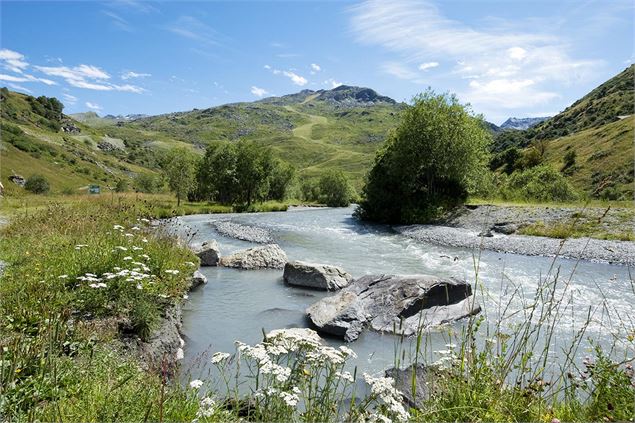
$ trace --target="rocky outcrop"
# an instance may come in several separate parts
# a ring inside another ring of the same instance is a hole
[[[287,263],[284,268],[283,278],[287,284],[309,288],[323,290],[338,290],[347,286],[353,279],[351,275],[338,267],[321,264],[315,264],[299,261],[293,261]]]
[[[191,249],[195,254],[199,257],[201,266],[217,266],[219,262],[221,256],[218,244],[215,240],[211,240],[202,243],[202,244],[193,245]]]
[[[221,266],[245,269],[258,269],[267,268],[282,269],[285,265],[287,261],[287,257],[284,251],[276,244],[268,244],[268,245],[256,247],[236,252],[228,256],[221,258],[219,262]]]
[[[148,339],[142,341],[138,338],[127,340],[128,346],[137,351],[142,358],[145,366],[150,369],[156,371],[166,371],[171,375],[175,370],[179,361],[183,356],[183,350],[184,342],[180,335],[182,314],[180,303],[170,306],[166,309],[157,329],[152,332]]]
[[[26,183],[26,179],[22,176],[21,175],[13,174],[8,177],[8,180],[22,187],[24,187]]]
[[[358,279],[335,295],[325,298],[310,306],[306,311],[310,320],[319,331],[341,337],[348,342],[356,340],[366,327],[376,331],[403,334],[407,336],[415,334],[420,327],[436,326],[463,318],[479,312],[480,308],[474,301],[470,284],[454,278],[443,278],[426,275],[369,275]]]

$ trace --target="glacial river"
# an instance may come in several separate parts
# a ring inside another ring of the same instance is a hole
[[[278,213],[197,215],[178,218],[180,225],[191,228],[194,242],[216,238],[224,255],[256,244],[220,236],[209,222],[216,220],[227,220],[268,229],[291,260],[300,260],[341,266],[355,277],[367,274],[429,274],[458,277],[474,282],[477,265],[479,285],[475,290],[489,322],[494,322],[507,303],[505,325],[511,325],[526,318],[523,309],[532,298],[541,278],[560,272],[556,297],[564,298],[563,315],[556,325],[554,343],[554,361],[558,360],[558,348],[565,346],[578,330],[590,309],[592,320],[584,337],[610,346],[614,339],[623,339],[634,326],[635,300],[628,267],[598,263],[462,249],[421,243],[395,233],[387,226],[364,224],[352,218],[352,208],[300,209]],[[184,368],[193,378],[207,373],[206,356],[216,351],[235,352],[234,340],[252,344],[262,341],[262,332],[280,328],[308,327],[304,312],[306,307],[328,294],[284,285],[281,270],[239,270],[216,267],[205,267],[200,270],[208,279],[209,283],[191,293],[184,309],[183,328],[186,342]],[[363,370],[377,373],[393,365],[398,338],[392,335],[365,332],[358,340],[348,345],[360,356],[351,363]],[[425,336],[423,353],[430,360],[437,358],[435,351],[446,349],[450,331],[461,328],[462,322],[430,332]],[[578,360],[589,354],[587,342],[576,354]],[[406,341],[406,362],[413,348]],[[615,323],[620,319],[628,322],[628,327],[624,328]],[[337,346],[344,342],[327,338],[328,343]],[[620,354],[619,344],[614,353]]]

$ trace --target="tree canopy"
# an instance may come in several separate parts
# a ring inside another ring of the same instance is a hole
[[[363,199],[356,214],[364,219],[394,223],[406,223],[427,222],[453,207],[463,202],[482,174],[487,171],[491,135],[485,130],[480,117],[473,115],[469,106],[462,105],[454,95],[437,94],[430,90],[414,97],[413,104],[402,112],[400,124],[382,149],[378,151],[363,192]]]

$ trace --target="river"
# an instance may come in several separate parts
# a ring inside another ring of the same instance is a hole
[[[301,209],[277,213],[195,215],[178,218],[179,223],[192,229],[194,242],[216,238],[224,255],[256,244],[220,236],[210,223],[214,220],[227,220],[268,229],[291,260],[300,260],[341,266],[355,277],[377,273],[415,274],[419,273],[459,277],[474,282],[477,265],[480,284],[476,291],[488,321],[494,321],[502,305],[509,303],[507,325],[525,318],[521,311],[545,275],[559,273],[562,287],[556,292],[565,299],[564,316],[556,326],[555,347],[565,346],[579,328],[590,307],[592,311],[592,321],[586,332],[586,337],[607,345],[616,337],[623,338],[626,330],[615,324],[616,319],[631,319],[635,308],[635,300],[628,266],[483,251],[445,247],[418,242],[398,234],[387,226],[365,224],[352,217],[353,208],[340,208]],[[192,292],[184,308],[183,329],[186,341],[184,366],[194,378],[206,372],[204,356],[215,351],[234,352],[234,340],[252,344],[262,340],[262,332],[280,328],[307,327],[304,312],[307,307],[329,293],[287,286],[282,282],[282,270],[239,270],[216,267],[205,267],[200,270],[208,279],[208,284]],[[393,365],[398,338],[392,335],[366,332],[350,346],[360,356],[352,363],[363,370],[377,373]],[[426,355],[431,358],[449,342],[448,332],[462,326],[460,322],[451,326],[432,331],[425,337]],[[338,346],[343,342],[327,338],[328,343]],[[590,354],[582,348],[577,354],[579,358]]]

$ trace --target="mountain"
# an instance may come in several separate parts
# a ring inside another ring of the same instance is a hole
[[[548,117],[522,118],[511,117],[504,122],[499,128],[503,130],[523,130],[528,129],[550,118]]]
[[[150,140],[154,137],[162,137],[189,144],[201,151],[209,144],[224,141],[251,140],[261,145],[271,147],[279,156],[293,164],[302,176],[315,177],[327,169],[335,168],[344,171],[357,188],[361,188],[365,174],[372,164],[375,152],[398,122],[398,114],[406,106],[369,88],[348,86],[340,86],[330,90],[304,90],[297,93],[250,102],[234,103],[203,109],[151,116],[101,127],[112,136],[126,140],[135,139],[139,141]],[[99,125],[106,123],[103,118]]]

